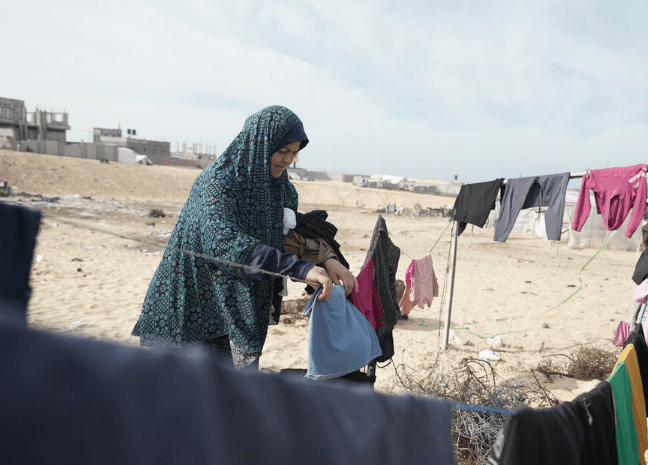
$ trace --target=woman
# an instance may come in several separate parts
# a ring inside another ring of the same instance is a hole
[[[297,193],[285,170],[293,161],[295,156],[308,142],[302,123],[294,113],[285,107],[270,106],[247,118],[243,129],[221,156],[197,177],[171,236],[166,251],[148,289],[141,315],[131,334],[139,336],[141,345],[152,347],[178,347],[194,344],[207,344],[214,352],[231,360],[236,368],[257,367],[273,311],[274,277],[249,268],[261,269],[318,283],[323,286],[322,298],[329,298],[332,283],[325,270],[292,254],[282,253],[284,207],[297,211]],[[213,257],[230,262],[207,260],[201,256]],[[192,251],[200,256],[183,253],[178,250]],[[342,274],[334,277],[339,283]]]

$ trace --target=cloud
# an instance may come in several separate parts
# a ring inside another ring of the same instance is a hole
[[[610,13],[606,5],[581,1],[528,4],[466,0],[433,2],[339,1],[259,1],[215,2],[195,0],[183,4],[120,0],[109,3],[68,1],[30,4],[28,13],[17,3],[8,5],[0,29],[3,41],[21,36],[17,46],[0,50],[0,95],[69,112],[75,134],[85,134],[92,126],[121,125],[136,128],[141,137],[214,144],[222,151],[241,128],[246,116],[269,104],[285,104],[301,116],[312,142],[300,162],[309,168],[362,173],[389,172],[393,174],[446,179],[458,174],[461,179],[474,182],[501,176],[531,175],[596,167],[590,163],[636,164],[644,153],[648,106],[648,64],[643,47],[648,35],[640,19],[648,7],[634,4]]]

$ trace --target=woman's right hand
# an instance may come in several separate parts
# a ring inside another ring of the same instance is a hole
[[[338,260],[332,258],[323,263],[326,270],[334,285],[344,284],[345,290],[345,295],[349,295],[353,289],[357,291],[359,286],[357,280],[350,271],[341,264]]]
[[[323,288],[322,291],[318,297],[318,300],[324,300],[329,298],[331,294],[333,287],[332,282],[327,273],[325,269],[318,266],[315,266],[310,269],[305,278],[309,283],[312,287],[317,287],[322,284]]]

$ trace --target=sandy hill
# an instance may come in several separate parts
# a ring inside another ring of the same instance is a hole
[[[21,192],[58,196],[80,195],[99,198],[130,199],[157,202],[185,202],[195,177],[201,172],[195,169],[166,166],[149,166],[114,162],[106,164],[91,160],[0,150],[0,178],[6,179]],[[454,203],[453,198],[378,189],[360,188],[351,184],[333,181],[295,181],[301,204],[374,209],[391,204],[411,208],[418,202],[424,208],[436,208]]]

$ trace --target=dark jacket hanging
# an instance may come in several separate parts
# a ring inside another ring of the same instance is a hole
[[[386,223],[383,217],[379,214],[363,266],[373,257],[374,269],[374,281],[383,309],[383,327],[376,330],[383,354],[376,360],[380,362],[389,360],[394,354],[393,336],[392,331],[400,316],[396,287],[396,273],[400,256],[400,250],[390,239]]]
[[[481,228],[485,225],[491,210],[495,208],[495,204],[498,192],[502,186],[503,178],[500,178],[493,181],[480,183],[466,184],[462,186],[454,204],[452,215],[452,219],[458,222],[458,236],[462,233],[468,223],[473,224]]]

